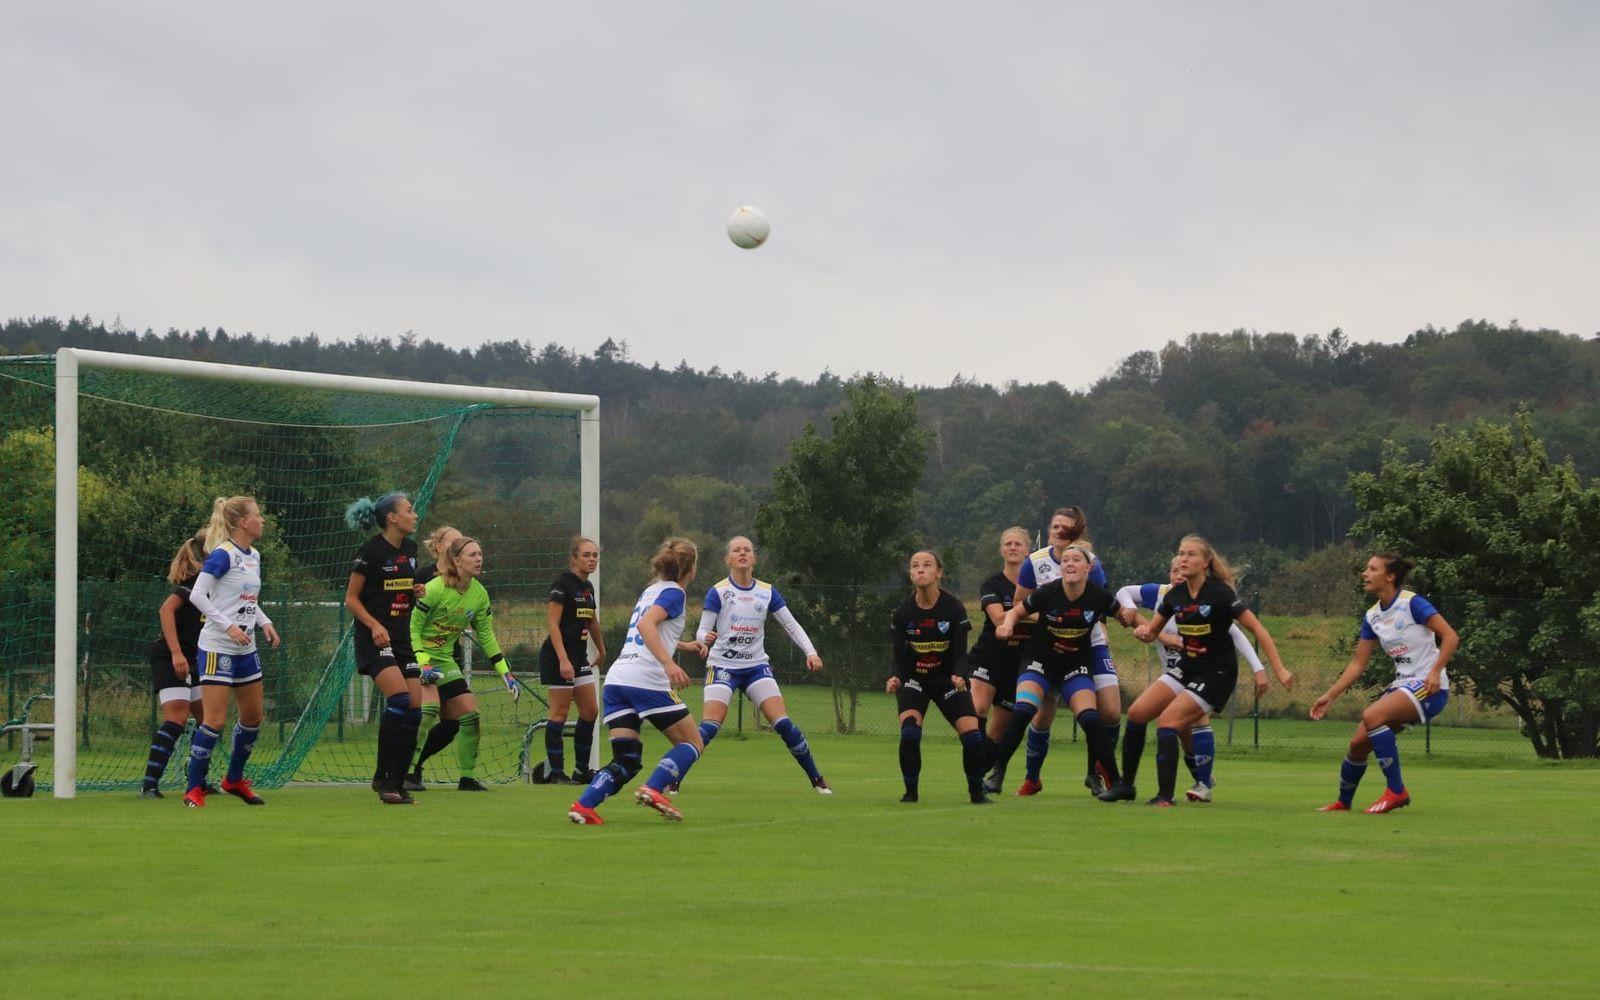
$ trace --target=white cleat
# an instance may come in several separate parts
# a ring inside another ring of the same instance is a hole
[[[1185,796],[1188,801],[1208,803],[1212,801],[1212,788],[1204,783],[1197,780],[1193,787],[1185,791]]]

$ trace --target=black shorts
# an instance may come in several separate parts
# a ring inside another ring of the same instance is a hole
[[[569,680],[560,677],[559,660],[548,638],[540,648],[539,659],[540,682],[548,688],[569,688],[577,686],[579,681],[584,678],[593,678],[594,668],[586,662],[573,662],[574,678]]]
[[[150,647],[148,657],[151,670],[153,688],[158,694],[164,690],[182,688],[195,688],[198,684],[197,667],[199,656],[197,649],[187,649],[182,652],[190,664],[188,679],[180,679],[173,668],[170,651],[163,641]]]
[[[1181,684],[1184,691],[1200,701],[1210,714],[1219,712],[1232,696],[1238,681],[1238,666],[1235,662],[1232,666],[1207,666],[1192,667],[1185,665],[1176,669],[1169,669],[1163,673]]]
[[[995,689],[993,706],[1010,711],[1015,708],[1015,697],[1021,659],[1019,647],[1012,655],[1002,654],[994,658],[996,662],[983,662],[973,659],[969,681],[981,681],[987,683]]]
[[[421,670],[408,643],[404,646],[394,645],[380,649],[373,643],[367,630],[357,622],[354,633],[353,644],[358,673],[373,678],[390,666],[397,666],[401,669],[403,676],[409,679],[420,678]]]
[[[977,717],[969,692],[956,689],[948,674],[924,674],[914,673],[902,683],[897,693],[898,712],[914,711],[922,714],[925,720],[930,701],[935,703],[948,722],[953,725],[962,717]]]
[[[440,703],[444,704],[461,695],[471,693],[470,684],[463,678],[457,678],[437,686]]]
[[[679,721],[691,715],[687,706],[680,705],[675,710],[652,713],[647,718],[659,731],[664,732]],[[638,714],[631,712],[614,716],[604,722],[607,729],[624,729],[641,732],[643,721]]]

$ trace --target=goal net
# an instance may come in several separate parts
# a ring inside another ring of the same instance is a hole
[[[498,639],[514,671],[531,686],[515,703],[479,655],[474,683],[483,724],[478,778],[502,782],[517,778],[523,741],[546,713],[537,680],[537,648],[545,636],[548,584],[564,567],[571,534],[598,535],[598,401],[593,396],[357,378],[69,350],[50,358],[0,357],[0,464],[9,497],[0,507],[0,681],[6,719],[16,719],[33,694],[53,693],[55,700],[34,702],[31,722],[56,722],[53,738],[35,745],[38,784],[68,798],[78,789],[135,789],[142,776],[152,731],[161,720],[148,667],[168,565],[180,544],[207,521],[214,497],[242,494],[258,498],[266,516],[261,603],[283,636],[281,649],[262,649],[266,720],[246,774],[263,787],[298,781],[360,782],[372,777],[380,700],[371,683],[354,672],[351,617],[342,604],[352,558],[370,533],[347,528],[342,517],[350,501],[398,489],[409,493],[422,516],[418,537],[449,523],[482,541]],[[429,780],[455,780],[456,756],[450,749],[429,761]],[[166,786],[182,787],[188,732],[166,772]],[[0,769],[15,764],[21,741],[0,738]]]

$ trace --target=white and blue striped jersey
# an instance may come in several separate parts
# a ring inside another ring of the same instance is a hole
[[[258,625],[271,623],[258,604],[262,580],[259,550],[242,548],[226,539],[209,554],[190,594],[190,602],[206,616],[199,640],[200,648],[215,652],[234,654],[244,654],[256,651],[255,630]],[[248,643],[240,647],[226,633],[235,624],[247,634]]]
[[[1017,582],[1019,587],[1036,590],[1061,577],[1059,559],[1052,546],[1046,546],[1031,553],[1019,568]],[[1110,589],[1101,560],[1091,551],[1083,550],[1091,562],[1087,581],[1102,588]],[[1097,623],[1092,629],[1091,644],[1095,646],[1109,646],[1105,625]]]
[[[701,641],[713,630],[717,636],[707,658],[709,668],[735,669],[767,664],[769,660],[764,647],[766,618],[770,615],[775,618],[808,657],[817,652],[775,586],[756,578],[748,588],[741,587],[726,576],[711,587],[705,597],[704,610],[696,631],[697,638]]]
[[[658,637],[670,655],[675,649],[685,627],[686,594],[679,584],[669,581],[656,581],[644,590],[634,608],[622,649],[605,677],[605,683],[664,691],[672,691],[665,667],[649,650],[639,629],[639,621],[651,607],[660,606],[667,614],[657,627]]]
[[[1435,635],[1424,623],[1438,613],[1427,599],[1409,590],[1402,590],[1386,609],[1380,601],[1368,609],[1363,617],[1359,634],[1360,639],[1377,641],[1394,663],[1397,681],[1424,680],[1437,660],[1439,652]],[[1440,671],[1440,690],[1449,690],[1447,671]]]

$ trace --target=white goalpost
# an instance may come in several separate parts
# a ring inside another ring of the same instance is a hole
[[[599,540],[600,443],[598,395],[460,385],[274,369],[66,348],[55,353],[55,501],[54,716],[53,795],[57,798],[75,798],[78,782],[78,758],[75,732],[79,711],[78,669],[79,489],[79,407],[80,373],[86,369],[104,369],[163,376],[390,397],[407,397],[466,404],[491,404],[505,408],[558,410],[577,415],[579,460],[579,532]],[[598,600],[599,573],[592,578]]]

